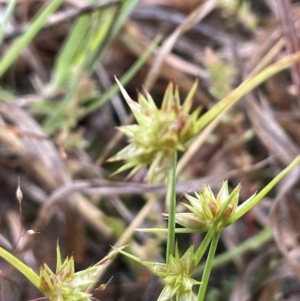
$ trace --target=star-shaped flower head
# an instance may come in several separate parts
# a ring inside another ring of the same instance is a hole
[[[57,244],[57,257],[56,270],[55,274],[45,263],[40,269],[40,283],[39,288],[50,301],[92,301],[92,294],[87,291],[90,285],[97,281],[98,275],[101,269],[105,266],[107,262],[115,256],[118,250],[112,252],[98,263],[84,270],[77,272],[75,272],[73,256],[66,258],[64,262],[62,262],[59,246]]]
[[[119,252],[132,259],[144,265],[150,269],[150,270],[164,281],[165,285],[157,301],[165,301],[170,300],[176,295],[176,300],[185,301],[195,301],[196,299],[192,289],[193,285],[199,285],[201,282],[194,280],[191,276],[196,266],[196,257],[194,253],[194,246],[191,246],[184,254],[181,258],[178,253],[178,249],[176,246],[175,256],[170,255],[170,260],[168,264],[164,263],[152,262],[144,261],[139,258],[120,249]]]
[[[229,195],[228,188],[228,182],[224,181],[220,190],[217,196],[214,195],[209,185],[204,185],[202,190],[199,193],[195,192],[195,197],[187,194],[185,195],[190,204],[183,204],[191,211],[186,213],[176,213],[175,218],[176,222],[187,229],[194,231],[205,231],[209,230],[212,225],[217,222],[217,230],[221,230],[226,225],[226,222],[236,211],[238,203],[241,185],[236,186],[234,190]],[[222,210],[223,214],[219,216]]]
[[[193,96],[197,88],[197,81],[192,87],[183,104],[180,103],[179,90],[171,83],[167,86],[160,110],[158,109],[153,99],[146,90],[144,94],[138,93],[138,102],[133,101],[128,94],[119,81],[116,79],[121,91],[137,122],[137,124],[119,127],[119,130],[127,136],[130,144],[108,161],[115,161],[124,160],[125,164],[115,172],[117,173],[133,168],[129,175],[131,176],[144,167],[149,167],[146,179],[151,182],[158,182],[165,178],[167,170],[170,168],[174,152],[185,150],[188,141],[198,133],[200,109],[196,109],[192,114],[189,114],[193,100]]]

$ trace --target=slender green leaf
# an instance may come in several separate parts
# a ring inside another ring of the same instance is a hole
[[[69,81],[72,70],[76,64],[74,62],[76,58],[77,53],[85,53],[84,48],[86,46],[88,35],[87,35],[90,22],[90,15],[82,15],[76,22],[68,37],[66,39],[64,43],[56,60],[53,72],[52,71],[51,81],[49,89],[50,91],[54,91],[62,87]]]
[[[0,257],[1,257],[14,267],[20,272],[34,285],[41,291],[39,277],[34,271],[21,261],[13,255],[4,249],[0,247]]]
[[[45,24],[51,14],[58,9],[58,7],[62,4],[63,0],[52,0],[47,7],[41,9],[41,11],[34,20],[28,30],[10,46],[3,57],[0,62],[0,76],[2,76],[16,59],[22,51],[32,40]]]
[[[201,130],[213,120],[220,114],[228,110],[237,102],[248,93],[258,86],[266,80],[274,75],[279,72],[289,67],[296,62],[300,60],[300,52],[296,53],[288,56],[280,60],[266,68],[258,74],[245,80],[242,84],[230,93],[211,108],[208,112],[203,115],[199,121],[199,131]]]
[[[233,249],[223,253],[217,256],[215,256],[212,266],[212,268],[216,268],[229,262],[233,260],[239,256],[243,255],[248,252],[256,250],[262,247],[264,244],[272,239],[273,235],[271,228],[266,227],[256,235],[251,237],[237,246],[237,247]],[[205,266],[205,261],[204,263],[200,264],[195,270],[193,274],[195,276],[197,275],[201,275],[203,271]]]
[[[294,168],[299,164],[300,164],[300,156],[299,156],[283,170],[267,185],[254,197],[249,199],[249,200],[244,202],[243,204],[239,205],[235,213],[227,220],[226,224],[228,225],[235,222],[237,220],[241,217],[256,205],[271,189],[275,187],[276,184]]]

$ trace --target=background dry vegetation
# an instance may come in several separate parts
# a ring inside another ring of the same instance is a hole
[[[136,99],[136,90],[145,87],[159,104],[167,84],[171,80],[178,85],[183,96],[187,94],[195,79],[199,77],[199,86],[194,101],[195,107],[202,106],[204,112],[240,83],[251,73],[290,53],[299,51],[299,2],[291,3],[287,0],[204,0],[146,0],[108,1],[66,0],[52,15],[6,71],[0,67],[0,245],[11,251],[35,270],[45,261],[52,267],[55,263],[55,246],[58,238],[64,255],[74,254],[77,269],[82,269],[100,260],[110,249],[110,245],[130,244],[130,252],[149,260],[163,260],[165,235],[153,235],[132,231],[137,227],[165,227],[165,221],[161,214],[165,209],[163,204],[164,186],[153,186],[142,182],[144,171],[125,181],[126,173],[110,177],[119,165],[105,161],[127,144],[126,140],[116,132],[116,126],[130,122],[129,110],[116,90],[109,90],[114,83],[114,75],[121,79],[143,54],[158,34],[162,37],[160,43],[138,71],[129,75],[124,82],[132,98]],[[228,179],[232,187],[242,182],[241,202],[262,187],[299,154],[300,136],[300,65],[295,64],[291,69],[274,76],[238,103],[230,112],[226,114],[212,133],[202,134],[205,142],[192,156],[180,162],[182,170],[178,179],[178,200],[184,201],[182,193],[199,189],[204,182],[219,190],[223,179]],[[225,230],[217,252],[219,256],[212,274],[207,300],[257,301],[278,300],[300,300],[299,222],[300,210],[299,171],[295,170],[266,198],[242,219]],[[94,296],[102,301],[119,300],[155,300],[163,285],[148,270],[119,256],[99,279],[99,283],[105,283],[113,276],[105,291],[95,290]],[[0,51],[2,56],[12,50],[11,46],[26,31],[45,1],[19,0],[4,33]],[[0,261],[1,277],[0,281],[1,301],[31,300],[42,296],[27,280],[3,261]],[[187,247],[191,244],[199,245],[201,234],[178,236],[179,242]],[[23,195],[21,213],[15,194],[19,179]],[[0,12],[2,16],[8,0],[0,0]],[[25,232],[32,229],[39,233],[30,236]],[[201,266],[194,277],[201,279]]]

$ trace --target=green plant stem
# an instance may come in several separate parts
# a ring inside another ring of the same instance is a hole
[[[204,114],[202,116],[199,122],[199,132],[205,127],[220,114],[228,110],[245,95],[272,76],[287,68],[296,62],[300,60],[300,52],[297,52],[282,59],[269,66],[256,75],[251,76],[243,81],[240,86],[235,89],[222,99],[209,110]]]
[[[169,263],[170,257],[172,255],[174,255],[175,237],[175,224],[176,202],[176,179],[177,157],[177,151],[175,151],[172,160],[172,165],[170,169],[168,174],[167,187],[167,197],[166,202],[168,210],[169,215],[168,218],[168,234],[167,243],[166,262]]]
[[[0,257],[1,257],[14,267],[20,272],[34,285],[40,290],[41,290],[40,284],[39,277],[34,271],[21,261],[13,255],[4,249],[0,247]]]
[[[206,234],[203,240],[200,245],[195,254],[196,262],[197,266],[198,265],[208,247],[210,242],[211,242],[213,235],[214,235],[216,226],[212,226],[208,232]]]
[[[205,294],[207,287],[211,270],[217,246],[220,236],[220,231],[218,231],[214,233],[210,247],[204,270],[201,282],[203,283],[200,286],[197,298],[197,301],[203,301],[205,296]]]
[[[258,249],[267,242],[271,240],[273,236],[273,234],[271,228],[267,227],[260,232],[256,235],[248,239],[244,242],[233,249],[220,255],[215,257],[212,265],[212,269],[216,267],[218,267],[230,261],[231,261],[238,256],[240,256],[248,252],[253,251]],[[193,274],[193,276],[195,276],[200,275],[203,271],[205,267],[205,263],[203,263],[196,268]]]
[[[300,156],[298,156],[283,170],[268,184],[254,197],[249,199],[239,206],[238,207],[236,211],[227,221],[225,225],[226,226],[227,226],[233,223],[241,217],[256,205],[276,184],[295,167],[300,163]]]

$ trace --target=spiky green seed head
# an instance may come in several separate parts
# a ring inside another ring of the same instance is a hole
[[[57,258],[56,271],[55,273],[49,268],[47,264],[43,264],[40,268],[40,289],[50,301],[92,301],[92,294],[88,290],[89,286],[97,281],[98,275],[100,271],[107,262],[117,254],[117,250],[112,252],[98,263],[84,270],[75,273],[74,260],[73,256],[67,258],[62,263],[59,245],[57,245]]]
[[[196,81],[182,105],[180,102],[179,91],[171,82],[166,89],[162,104],[160,109],[158,109],[153,99],[149,93],[145,91],[144,95],[139,93],[138,98],[138,102],[133,101],[127,93],[119,81],[116,79],[121,91],[138,124],[120,127],[119,130],[127,136],[130,144],[108,161],[115,161],[124,160],[125,164],[115,173],[118,173],[128,169],[132,169],[129,175],[129,177],[144,167],[149,167],[146,179],[151,182],[158,182],[165,179],[167,171],[170,167],[174,152],[185,150],[187,142],[197,134],[199,130],[198,117],[201,109],[196,110],[191,114],[189,113],[193,100],[193,96],[198,86]]]
[[[202,190],[199,193],[195,191],[195,197],[187,194],[185,195],[190,204],[183,204],[191,212],[185,213],[177,213],[175,216],[176,223],[188,229],[192,230],[205,231],[209,230],[211,226],[218,222],[217,230],[221,230],[226,222],[235,212],[238,204],[241,185],[238,185],[229,195],[228,188],[228,182],[224,181],[220,190],[216,197],[209,186],[210,185],[204,185]],[[223,212],[221,218],[219,215],[222,210]]]
[[[148,267],[164,281],[165,285],[157,301],[162,301],[169,300],[176,295],[177,300],[196,300],[192,290],[193,285],[198,285],[201,283],[191,278],[191,276],[196,266],[196,259],[194,253],[194,248],[192,245],[184,254],[181,258],[179,256],[177,247],[176,249],[175,256],[170,255],[170,260],[168,264],[159,264],[151,263]]]
[[[177,300],[192,301],[196,300],[192,290],[192,286],[202,284],[198,281],[194,280],[191,276],[196,266],[197,262],[196,257],[194,253],[194,246],[191,246],[184,254],[181,258],[178,253],[178,249],[176,246],[175,256],[171,255],[170,258],[169,263],[152,262],[144,261],[137,257],[122,250],[119,250],[119,252],[128,257],[142,264],[151,270],[155,274],[164,281],[165,285],[157,301],[164,301],[171,300],[175,295]]]

